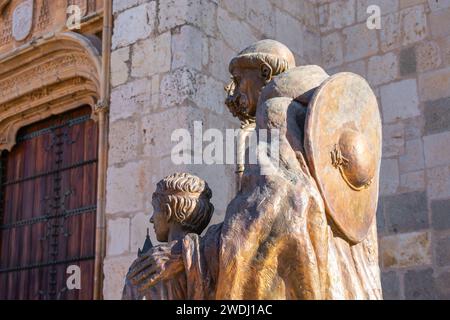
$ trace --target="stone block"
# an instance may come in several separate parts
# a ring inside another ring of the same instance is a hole
[[[103,268],[104,279],[103,286],[103,296],[105,300],[120,300],[122,296],[122,293],[125,282],[124,281],[126,275],[133,261],[137,258],[136,255],[132,254],[133,255],[129,255],[117,257],[107,257],[104,259]]]
[[[429,15],[429,21],[432,37],[435,39],[446,36],[450,35],[450,8],[445,9],[433,12]]]
[[[390,272],[382,272],[381,275],[381,282],[383,295],[383,299],[386,300],[399,300],[400,298],[400,283],[399,278],[396,272],[392,271]]]
[[[438,297],[438,299],[446,300],[450,300],[450,271],[442,271],[435,279],[435,287],[437,291]]]
[[[430,199],[443,199],[450,198],[450,167],[445,166],[443,167],[438,167],[430,169],[427,169],[426,173],[427,177],[427,191]]]
[[[252,26],[258,30],[262,33],[264,38],[272,38],[275,34],[275,21],[274,8],[269,0],[245,0],[246,16],[244,20],[245,21]],[[289,32],[289,30],[285,30],[285,32]]]
[[[417,60],[417,67],[418,71],[422,72],[438,68],[441,64],[442,60],[441,59],[439,46],[436,42],[432,41],[426,41],[420,42],[417,46],[416,50]]]
[[[161,32],[165,32],[175,27],[180,26],[188,22],[192,23],[195,19],[199,9],[198,4],[198,0],[167,0],[163,1],[159,1],[159,7],[158,18],[159,22],[158,31]]]
[[[344,41],[345,52],[344,59],[347,62],[356,60],[376,54],[378,51],[378,39],[376,30],[370,30],[365,23],[363,23],[343,29]]]
[[[107,186],[108,194],[106,206],[106,210],[107,214],[112,214],[126,212],[142,211],[143,207],[143,200],[145,189],[147,183],[146,176],[147,165],[143,162],[130,162],[121,167],[109,167],[107,173]]]
[[[161,75],[157,74],[153,76],[152,76],[150,81],[151,89],[151,97],[150,101],[152,106],[154,107],[156,106],[160,106],[160,76]]]
[[[450,236],[449,236],[437,239],[435,246],[435,255],[437,263],[437,265],[441,267],[448,266],[450,265]]]
[[[424,4],[428,1],[426,0],[400,0],[400,9],[402,9],[413,6],[421,4]]]
[[[209,41],[209,62],[208,66],[211,74],[213,74],[216,78],[221,80],[224,84],[228,84],[230,81],[230,75],[227,63],[224,63],[224,61],[231,61],[232,58],[237,52],[231,49],[223,40],[210,38]]]
[[[380,182],[380,195],[388,195],[393,194],[396,192],[399,185],[399,174],[398,163],[397,159],[382,159],[381,163]]]
[[[250,44],[256,42],[258,39],[253,33],[250,27],[244,22],[242,22],[232,16],[226,11],[221,8],[218,8],[217,13],[217,23],[218,29],[221,35],[227,44],[233,49],[238,52],[242,50]]]
[[[357,12],[357,22],[366,22],[369,17],[370,17],[371,13],[367,13],[368,6],[375,5],[380,8],[382,16],[391,13],[396,13],[399,9],[399,0],[356,0]]]
[[[149,2],[127,10],[117,15],[114,21],[114,26],[112,38],[112,50],[132,44],[141,39],[147,38],[154,29],[154,25],[156,18],[156,2]]]
[[[419,171],[406,173],[400,175],[400,183],[399,192],[403,193],[417,191],[422,191],[426,190],[425,179],[425,172],[423,170]]]
[[[106,232],[107,236],[106,253],[109,256],[120,255],[124,253],[129,251],[130,237],[130,218],[120,218],[116,219],[107,219],[107,228]]]
[[[149,104],[151,95],[150,82],[146,79],[138,79],[140,80],[135,80],[114,88],[111,92],[110,117],[110,121],[115,121],[119,119],[124,119],[138,113]]]
[[[271,0],[274,6],[281,9],[297,19],[305,26],[313,28],[318,32],[318,16],[316,13],[316,8],[319,4],[314,1],[303,1],[281,0]]]
[[[431,300],[436,299],[436,292],[434,284],[433,272],[434,271],[430,268],[423,270],[411,270],[407,271],[404,277],[404,284],[405,298],[412,300]]]
[[[303,56],[304,52],[304,38],[303,34],[304,30],[304,26],[300,22],[289,15],[278,9],[276,9],[275,12],[276,25],[275,34],[276,39],[284,44],[292,51],[299,56]]]
[[[401,119],[411,118],[420,115],[419,104],[419,99],[417,93],[417,84],[415,79],[406,79],[380,87],[383,119],[385,123],[389,123]]]
[[[434,200],[430,202],[431,209],[432,221],[432,225],[435,230],[445,230],[450,229],[450,202],[449,198],[444,200]]]
[[[157,155],[159,157],[170,155],[172,150],[178,143],[178,141],[172,142],[171,138],[174,131],[180,129],[185,129],[189,131],[190,135],[188,138],[192,141],[194,121],[198,121],[204,123],[205,114],[197,108],[191,107],[179,107],[177,108],[169,109],[162,112],[148,114],[142,117],[142,139],[143,153],[145,157],[153,157]],[[177,116],[174,117],[174,112]]]
[[[450,68],[446,68],[427,72],[419,75],[418,82],[419,80],[420,96],[421,101],[425,101],[436,100],[441,98],[450,97]]]
[[[404,135],[406,140],[410,140],[422,138],[424,130],[423,131],[425,121],[423,116],[421,115],[419,116],[402,120],[402,122],[404,125]]]
[[[401,17],[403,30],[402,45],[405,46],[423,40],[428,34],[426,13],[425,10],[425,6],[420,5],[418,6],[412,7],[401,11]]]
[[[382,126],[383,134],[382,152],[383,156],[387,158],[394,156],[398,156],[404,153],[405,145],[405,125],[401,122],[393,124],[386,124]]]
[[[443,165],[450,165],[450,143],[449,145],[450,137],[450,132],[443,132],[437,134],[425,136],[424,139],[424,145],[425,159],[427,168],[430,168]]]
[[[415,171],[419,170],[424,168],[424,159],[423,144],[421,139],[411,140],[406,142],[405,149],[405,153],[399,157],[399,165],[401,173]]]
[[[305,64],[313,64],[322,65],[321,48],[321,34],[316,31],[311,30],[307,29],[303,29],[303,38],[304,46],[303,51],[305,60],[306,60]],[[364,75],[366,74],[365,67],[365,61],[358,61],[364,64]],[[299,65],[298,61],[296,65]],[[362,69],[358,69],[358,71]]]
[[[378,234],[384,234],[385,230],[385,225],[384,206],[384,200],[383,202],[384,197],[379,197],[378,202],[376,216],[377,228]]]
[[[161,82],[161,105],[165,108],[176,106],[185,105],[191,101],[198,105],[200,108],[213,111],[217,113],[222,114],[225,109],[224,103],[225,99],[224,83],[216,80],[215,79],[199,73],[194,70],[186,68],[180,68],[164,76]]]
[[[425,119],[425,134],[429,135],[439,133],[446,131],[450,131],[450,97],[439,99],[434,101],[430,101],[425,103],[425,109],[424,113]]]
[[[441,53],[442,61],[445,66],[450,66],[450,36],[439,39],[438,41]]]
[[[427,0],[430,8],[432,12],[438,11],[450,7],[450,0]]]
[[[129,72],[129,68],[128,64],[130,56],[130,47],[125,47],[120,49],[116,50],[111,53],[111,86],[114,87],[125,83],[128,79]]]
[[[285,10],[295,17],[299,18],[300,21],[305,25],[313,28],[318,31],[318,25],[319,25],[317,12],[316,5],[315,1],[303,1],[279,0],[275,0],[274,3],[281,2]]]
[[[400,62],[400,76],[404,76],[416,73],[417,65],[416,56],[416,52],[414,47],[411,47],[403,49],[400,52],[399,58]]]
[[[414,233],[407,233],[384,237],[380,238],[380,255],[382,258],[382,263],[384,268],[404,268],[428,265],[431,263],[430,236],[428,232],[416,232]]]
[[[428,219],[427,197],[426,192],[409,192],[411,193],[397,194],[399,195],[386,196],[384,200],[384,209],[388,222],[387,228],[389,232],[398,233],[415,231],[427,228],[429,226]]]
[[[224,85],[222,82],[218,81],[211,77],[205,76],[197,76],[196,85],[197,89],[192,97],[195,104],[199,107],[205,110],[212,111],[218,114],[223,114],[226,108],[224,102],[226,98],[226,94],[224,90]]]
[[[365,78],[367,78],[366,63],[366,61],[364,60],[360,60],[358,61],[352,62],[347,64],[346,66],[346,70],[349,72],[352,72],[361,76]]]
[[[108,154],[109,158],[108,162],[110,165],[120,163],[126,162],[138,158],[138,149],[139,139],[138,141],[139,134],[137,125],[137,121],[134,119],[128,119],[126,120],[119,120],[110,124],[109,137],[109,150]]]
[[[113,13],[115,14],[135,6],[140,5],[146,2],[148,0],[117,0],[113,1]]]
[[[324,33],[351,25],[355,22],[356,14],[356,5],[355,0],[338,0],[330,3],[325,4],[319,7],[319,24],[321,32]]]
[[[382,51],[385,52],[395,49],[401,46],[402,33],[401,28],[400,13],[391,13],[381,18],[381,24],[382,28],[380,30],[380,46]]]
[[[385,52],[423,40],[428,34],[426,13],[424,5],[417,5],[419,6],[410,7],[403,9],[398,12],[389,14],[382,17],[381,23],[382,27],[380,31],[380,42],[381,49]]]
[[[340,33],[336,32],[322,37],[322,60],[325,68],[331,68],[336,67],[342,64],[344,60],[343,55],[343,46],[341,37]]]
[[[246,15],[246,3],[245,1],[237,0],[219,0],[218,2],[220,7],[242,19],[244,19]]]
[[[374,56],[369,59],[368,66],[368,81],[372,86],[376,86],[392,81],[396,79],[398,74],[398,60],[396,55],[392,52],[381,56]]]
[[[158,31],[162,33],[175,28],[186,24],[193,25],[199,28],[208,35],[215,36],[216,28],[216,10],[217,4],[209,0],[166,0],[162,1],[159,1],[158,12],[158,19],[159,23],[158,27]]]
[[[171,35],[169,31],[154,38],[153,37],[138,43],[133,46],[132,59],[131,75],[137,78],[144,77],[148,77],[158,73],[164,73],[170,71],[171,65]]]
[[[189,25],[185,25],[180,28],[179,32],[172,35],[172,69],[176,69],[182,67],[189,67],[201,71],[203,66],[208,63],[208,44],[207,39],[200,30]],[[170,65],[170,53],[167,58]]]
[[[195,93],[198,88],[196,82],[197,77],[199,76],[196,71],[188,68],[183,68],[172,71],[171,73],[167,74],[162,77],[161,82],[160,89],[161,95],[160,95],[162,107],[167,108],[174,106],[178,106],[184,104],[188,99],[193,97]]]

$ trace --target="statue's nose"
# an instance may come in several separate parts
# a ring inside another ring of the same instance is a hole
[[[154,219],[153,214],[150,219],[150,223],[154,224]]]

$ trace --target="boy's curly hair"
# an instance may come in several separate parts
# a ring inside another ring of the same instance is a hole
[[[156,190],[152,196],[152,203],[157,206],[169,217],[169,221],[175,221],[181,224],[184,230],[193,233],[200,234],[208,225],[211,219],[214,209],[214,207],[210,200],[212,196],[212,192],[207,183],[202,179],[194,175],[186,173],[175,173],[166,177],[158,182]]]

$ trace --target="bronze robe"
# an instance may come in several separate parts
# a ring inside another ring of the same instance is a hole
[[[214,283],[208,294],[217,299],[382,299],[378,262],[378,252],[375,218],[370,232],[365,240],[353,246],[334,228],[326,213],[323,200],[313,177],[310,175],[303,147],[303,128],[306,110],[301,104],[289,98],[272,98],[258,107],[256,129],[280,129],[280,151],[279,166],[275,173],[264,176],[260,174],[261,165],[247,166],[243,176],[242,189],[229,205],[221,231],[218,258],[207,252],[201,256],[206,261],[217,261],[218,265],[207,272],[212,275],[217,275],[217,280],[207,282]],[[272,160],[267,158],[264,150],[259,150],[260,161],[270,165]]]

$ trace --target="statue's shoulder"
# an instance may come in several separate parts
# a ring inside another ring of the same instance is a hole
[[[285,97],[297,100],[303,104],[308,104],[316,88],[320,86],[329,76],[324,69],[316,65],[306,65],[292,68],[276,76],[266,85],[261,93],[261,102],[276,97]]]

